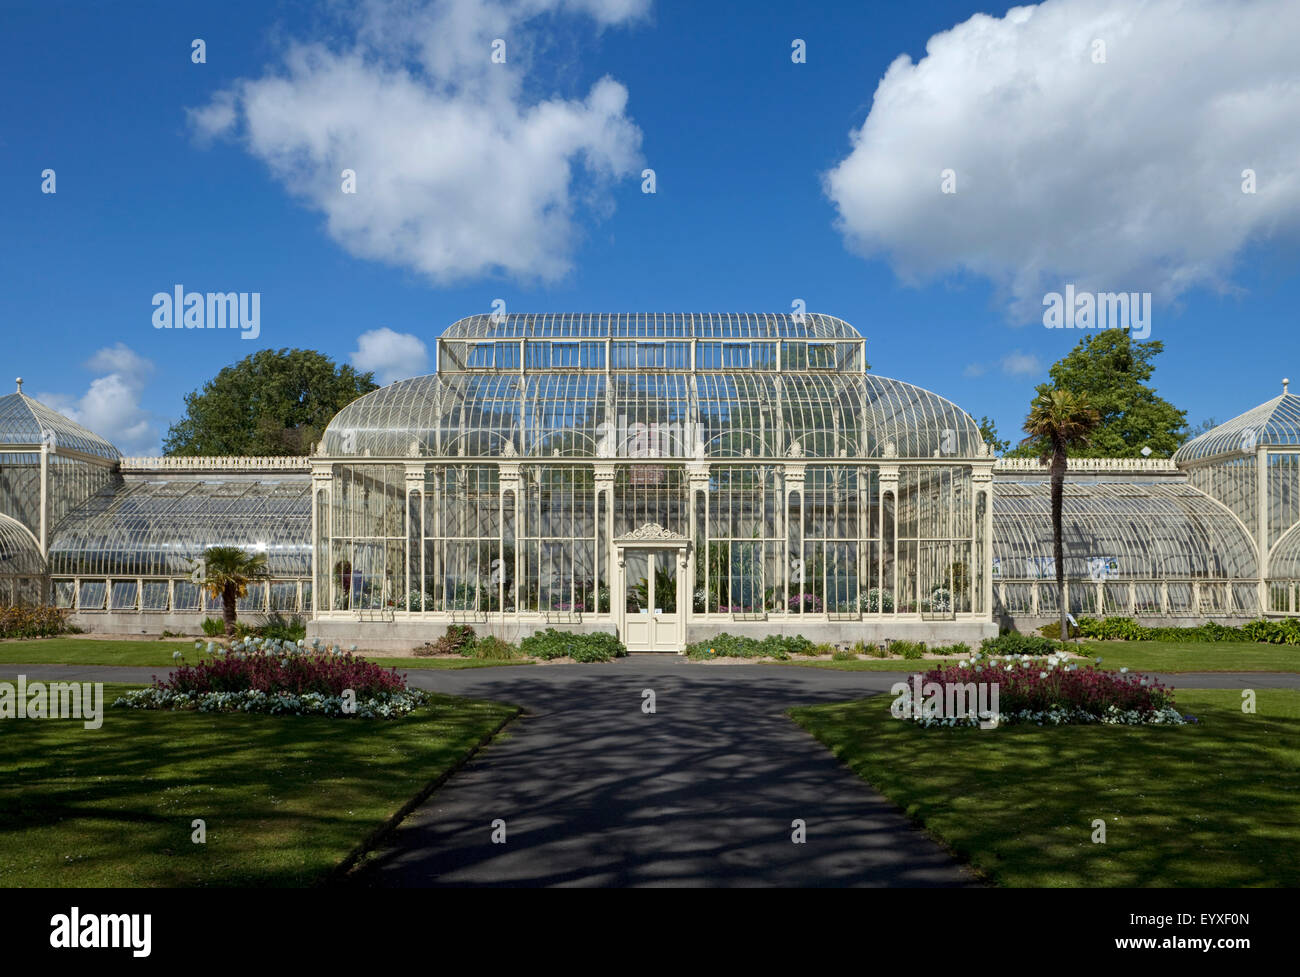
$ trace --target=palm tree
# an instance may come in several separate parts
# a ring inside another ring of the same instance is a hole
[[[236,608],[237,599],[246,595],[250,582],[268,576],[266,553],[248,553],[239,547],[229,546],[211,546],[204,551],[201,583],[211,598],[221,598],[225,633],[228,638],[234,636],[237,615]]]
[[[1067,612],[1064,590],[1063,532],[1062,527],[1063,489],[1068,465],[1069,449],[1087,444],[1091,433],[1100,424],[1100,415],[1090,404],[1085,394],[1076,394],[1066,390],[1056,389],[1040,394],[1033,402],[1023,427],[1027,436],[1021,443],[1040,447],[1040,463],[1050,465],[1051,499],[1051,515],[1053,535],[1053,551],[1062,642],[1068,639]]]

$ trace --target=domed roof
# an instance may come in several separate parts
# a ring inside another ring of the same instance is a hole
[[[44,564],[39,547],[30,530],[20,522],[4,514],[0,514],[0,575],[38,575],[44,572]]]
[[[1258,446],[1300,446],[1300,397],[1288,392],[1289,381],[1284,381],[1282,394],[1188,441],[1175,452],[1174,460],[1181,463],[1235,455],[1253,455]]]
[[[912,384],[872,374],[796,373],[738,373],[592,373],[562,372],[429,375],[400,381],[358,398],[337,414],[324,433],[323,454],[333,456],[410,457],[716,457],[975,457],[984,454],[984,441],[973,418],[947,399]]]
[[[120,458],[120,453],[111,443],[43,404],[22,393],[20,379],[18,392],[0,397],[0,450],[20,446],[30,450],[46,443],[53,449],[63,448],[114,461]]]

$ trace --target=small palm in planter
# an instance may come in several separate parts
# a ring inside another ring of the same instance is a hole
[[[249,583],[268,576],[267,559],[265,553],[248,553],[239,547],[227,546],[212,546],[204,552],[201,584],[212,599],[221,598],[225,635],[229,638],[234,637],[237,614],[237,600],[247,594]]]

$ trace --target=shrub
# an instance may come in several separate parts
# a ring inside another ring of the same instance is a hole
[[[0,638],[22,638],[45,637],[66,633],[70,630],[67,620],[67,610],[50,606],[8,606],[0,609]]]
[[[924,642],[901,640],[895,640],[889,644],[888,649],[891,653],[899,655],[908,660],[914,660],[923,658],[927,649]]]
[[[1128,617],[1109,617],[1104,619],[1083,618],[1079,619],[1079,634],[1083,637],[1096,640],[1161,641],[1181,643],[1206,643],[1226,641],[1257,641],[1273,643],[1300,644],[1300,620],[1290,619],[1276,621],[1262,620],[1252,621],[1238,628],[1227,626],[1210,621],[1195,627],[1144,626]]]
[[[521,642],[520,649],[524,655],[552,661],[567,656],[580,663],[599,663],[608,662],[627,655],[627,648],[615,636],[604,633],[583,634],[559,631],[552,628],[547,628],[526,638]]]
[[[519,646],[492,635],[486,635],[474,641],[459,653],[463,656],[483,660],[511,660],[523,656]]]
[[[986,656],[997,655],[1022,655],[1038,656],[1052,654],[1059,650],[1060,643],[1037,635],[1024,635],[1010,630],[996,638],[984,639],[979,650]]]
[[[971,651],[970,646],[963,642],[958,642],[951,645],[945,646],[939,646],[931,649],[934,653],[949,657],[965,657],[969,655]]]
[[[792,655],[806,655],[815,654],[815,645],[806,637],[799,635],[786,636],[770,635],[762,639],[733,635],[724,632],[687,646],[686,653],[688,658],[700,660],[727,657],[752,658],[772,658],[785,661]]]
[[[823,657],[828,655],[834,658],[836,654],[840,651],[834,644],[828,643],[815,644],[808,653],[813,656]]]
[[[1037,630],[1038,634],[1048,639],[1059,640],[1060,634],[1060,625],[1059,621],[1052,621],[1040,626]],[[1067,620],[1067,634],[1071,639],[1082,635],[1081,629],[1082,623],[1085,619],[1080,618],[1078,624],[1070,624]]]
[[[1281,620],[1268,620],[1262,619],[1250,622],[1239,629],[1246,640],[1275,644],[1300,645],[1300,619],[1288,618]]]
[[[220,620],[208,617],[202,621],[201,627],[204,634],[210,637],[219,637],[224,636],[224,623]]]
[[[279,641],[295,642],[306,639],[306,626],[302,617],[295,615],[283,615],[277,612],[272,612],[266,622],[254,629],[258,636]]]
[[[832,651],[831,656],[833,661],[853,661],[857,660],[857,653],[851,648],[841,649],[837,648]]]

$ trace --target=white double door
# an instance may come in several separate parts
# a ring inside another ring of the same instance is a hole
[[[652,651],[675,652],[683,649],[685,636],[685,617],[681,565],[684,560],[684,550],[661,548],[628,547],[624,552],[622,562],[623,641],[630,651]]]

